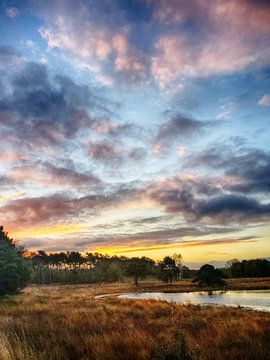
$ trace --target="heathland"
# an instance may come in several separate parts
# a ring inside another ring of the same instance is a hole
[[[172,360],[176,359],[189,360],[236,360],[265,360],[270,358],[270,314],[229,307],[183,305],[151,300],[130,300],[111,297],[95,299],[96,294],[109,294],[132,291],[134,285],[130,282],[120,282],[118,283],[74,285],[27,286],[19,295],[3,297],[0,304],[0,360],[88,360],[141,360]],[[196,290],[196,285],[186,280],[166,285],[154,281],[140,282],[139,291],[179,291]],[[230,288],[268,288],[270,280],[266,279],[248,279],[228,280]]]
[[[204,290],[217,290],[270,289],[270,263],[267,259],[237,260],[230,261],[224,269],[217,269],[207,263],[198,270],[193,270],[183,266],[181,254],[166,257],[158,262],[148,258],[111,257],[99,254],[71,252],[47,254],[43,251],[29,254],[19,247],[0,227],[0,360],[174,360],[265,360],[270,358],[270,313],[259,312],[232,307],[183,305],[152,300],[129,300],[116,297],[111,294],[136,291],[145,292],[182,292]],[[109,294],[109,297],[95,298],[101,294]]]

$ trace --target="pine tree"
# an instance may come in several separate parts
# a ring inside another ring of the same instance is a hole
[[[8,233],[4,232],[3,226],[0,226],[0,295],[11,294],[16,293],[26,285],[29,279],[30,273],[27,265],[25,260],[22,255],[24,251],[23,248],[18,247],[12,239],[8,237]]]

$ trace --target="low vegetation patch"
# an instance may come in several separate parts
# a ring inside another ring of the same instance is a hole
[[[187,306],[151,300],[145,301],[114,298],[94,299],[97,293],[113,293],[126,291],[130,284],[124,283],[103,285],[43,286],[27,287],[22,294],[2,299],[0,305],[0,360],[72,360],[76,359],[111,360],[147,360],[201,360],[231,360],[240,359],[265,360],[270,358],[270,314],[251,311],[245,311],[236,308]]]

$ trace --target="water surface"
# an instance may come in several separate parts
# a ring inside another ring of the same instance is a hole
[[[205,292],[197,292],[175,293],[150,292],[140,293],[134,293],[122,294],[118,295],[119,298],[138,299],[152,299],[187,304],[187,303],[203,305],[208,305],[210,304],[215,305],[238,306],[249,308],[251,309],[270,312],[270,290],[244,290],[238,291],[228,291],[224,292],[220,291],[216,291],[211,293]]]

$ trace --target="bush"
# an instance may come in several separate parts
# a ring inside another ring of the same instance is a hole
[[[8,237],[7,233],[5,233],[3,228],[4,227],[0,226],[0,295],[11,294],[16,293],[26,285],[29,279],[30,273],[25,261],[23,257],[23,249],[16,246],[13,240]]]
[[[215,269],[213,265],[206,264],[201,267],[197,274],[197,275],[193,281],[193,282],[197,282],[199,285],[204,286],[213,286],[217,285],[219,286],[223,286],[225,285],[225,281],[223,280],[223,276],[224,277],[222,273],[219,269]]]

